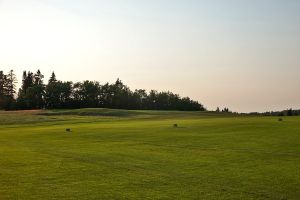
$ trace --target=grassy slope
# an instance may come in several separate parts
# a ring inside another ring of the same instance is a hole
[[[278,122],[276,117],[238,117],[197,112],[124,111],[101,109],[84,109],[82,110],[20,112],[0,113],[0,199],[97,199],[101,198],[114,199],[232,199],[300,199],[300,193],[298,188],[300,184],[300,117],[285,117],[283,122]],[[66,133],[64,128],[72,128],[72,133]],[[173,123],[178,123],[180,127],[176,128],[171,127]]]

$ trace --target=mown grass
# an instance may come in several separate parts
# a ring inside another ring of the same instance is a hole
[[[277,117],[244,117],[211,113],[191,112],[126,111],[99,109],[85,109],[79,110],[20,112],[0,112],[0,199],[229,199],[300,199],[300,117],[285,117],[283,122],[279,122]],[[176,122],[180,126],[177,128],[172,127]],[[71,128],[72,132],[66,132],[65,128]]]

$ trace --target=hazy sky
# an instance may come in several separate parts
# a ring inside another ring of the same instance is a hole
[[[210,109],[227,106],[234,111],[258,111],[279,110],[289,108],[300,108],[300,0],[294,0],[106,0],[0,0],[0,70],[14,69],[20,82],[22,71],[26,69],[34,71],[41,69],[47,80],[52,70],[56,72],[58,79],[76,81],[87,80],[98,80],[102,83],[115,81],[119,77],[133,89],[139,88],[163,90],[168,90],[198,100]]]

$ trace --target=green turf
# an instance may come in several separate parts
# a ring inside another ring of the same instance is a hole
[[[185,199],[275,199],[300,199],[300,117],[284,117],[284,122],[279,122],[277,117],[250,117],[200,112],[125,111],[102,109],[84,109],[78,110],[19,112],[0,112],[0,199]],[[71,128],[72,132],[66,132],[65,128]],[[174,122],[178,124],[178,128],[173,127]]]

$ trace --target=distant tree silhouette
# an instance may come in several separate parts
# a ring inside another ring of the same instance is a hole
[[[293,116],[293,111],[294,110],[291,109],[287,110],[287,116]]]
[[[6,78],[4,73],[2,72],[4,71],[0,71],[0,109],[4,109],[5,98],[4,94],[5,94],[4,90],[5,80]]]
[[[14,108],[16,107],[15,102],[15,95],[16,91],[15,87],[16,81],[17,83],[16,77],[12,69],[6,74],[4,74],[3,71],[0,71],[0,109],[9,109]]]
[[[44,99],[45,95],[45,86],[43,82],[43,80],[44,76],[41,73],[39,69],[34,76],[34,84],[33,88],[34,94],[33,99],[34,97],[34,107],[37,108],[43,108],[45,105]]]
[[[39,109],[45,107],[44,103],[45,87],[43,80],[44,76],[41,73],[39,69],[35,74],[29,71],[28,72],[24,71],[23,76],[22,85],[19,91],[17,100],[17,104],[20,109]]]
[[[13,70],[10,70],[8,74],[7,73],[6,78],[5,87],[7,96],[8,96],[13,99],[16,92],[16,89],[15,89],[17,81],[16,77]]]
[[[22,81],[22,85],[20,89],[19,90],[17,100],[17,105],[19,109],[32,109],[32,104],[33,100],[31,94],[32,93],[30,89],[29,88],[33,87],[33,72],[32,74],[29,70],[28,72],[24,71],[23,72]]]
[[[55,73],[53,72],[52,71],[51,77],[49,79],[48,84],[57,82]]]
[[[60,96],[60,87],[61,87],[60,83],[56,80],[56,76],[54,72],[53,71],[48,81],[48,83],[45,88],[45,107],[48,108],[59,108],[61,107]]]
[[[231,110],[230,112],[229,108],[226,107],[221,111],[227,113],[231,113]]]

